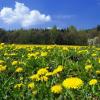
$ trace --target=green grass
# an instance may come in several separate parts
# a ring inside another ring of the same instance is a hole
[[[100,71],[100,61],[99,63],[100,57],[100,50],[99,48],[91,47],[83,47],[75,46],[77,47],[71,46],[53,46],[41,45],[43,46],[35,45],[37,46],[31,45],[7,45],[1,44],[0,47],[0,65],[4,67],[6,66],[6,68],[4,71],[1,66],[0,69],[0,100],[73,100],[99,100],[100,98],[100,74],[96,73],[97,69],[98,70]],[[63,66],[63,70],[55,74],[50,76],[47,81],[39,79],[38,81],[34,80],[31,80],[29,77],[35,74],[37,74],[38,70],[42,68],[47,68],[48,72],[53,72],[59,65]],[[77,77],[81,79],[84,83],[85,84],[81,87],[77,89],[66,89],[62,86],[62,82],[67,78],[71,78],[69,77]],[[62,87],[62,92],[58,94],[51,92],[51,87],[56,84],[60,84]],[[92,79],[96,79],[97,81],[98,82],[94,85],[89,85],[89,81]],[[28,88],[28,84],[30,83],[33,82],[34,84],[34,88],[32,89]],[[16,84],[19,84],[22,83],[22,87],[18,88],[14,88]],[[87,70],[85,68],[86,65],[90,65],[93,67]],[[24,70],[20,72],[16,72],[17,68],[21,68]],[[18,61],[14,64],[13,63],[14,61]]]

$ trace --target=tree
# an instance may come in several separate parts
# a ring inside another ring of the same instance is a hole
[[[76,27],[72,25],[67,28],[67,32],[72,33],[76,33],[77,31]]]
[[[97,31],[100,31],[100,25],[97,25]]]
[[[0,42],[6,41],[5,40],[6,31],[5,30],[0,28]]]

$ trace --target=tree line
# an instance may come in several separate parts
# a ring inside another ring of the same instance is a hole
[[[96,44],[100,44],[100,25],[96,25],[98,26],[95,28],[83,30],[76,30],[78,29],[74,26],[69,26],[68,28],[64,29],[57,29],[57,27],[55,26],[50,29],[30,29],[26,30],[24,29],[14,30],[10,30],[8,31],[1,28],[0,29],[0,42],[6,43],[23,44],[50,44],[67,45],[91,45],[92,43],[92,42]],[[96,42],[93,42],[94,41]]]

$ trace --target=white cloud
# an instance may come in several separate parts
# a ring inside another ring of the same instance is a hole
[[[15,8],[14,9],[7,7],[2,8],[0,12],[0,18],[4,23],[11,24],[15,23],[19,24],[23,27],[27,27],[33,25],[40,24],[45,22],[49,22],[51,19],[52,18],[48,15],[42,14],[37,10],[31,10],[26,6],[22,3],[20,3],[16,2],[15,4]]]

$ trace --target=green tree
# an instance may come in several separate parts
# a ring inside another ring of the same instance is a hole
[[[74,26],[72,25],[67,28],[67,32],[72,33],[77,33],[77,28]]]

